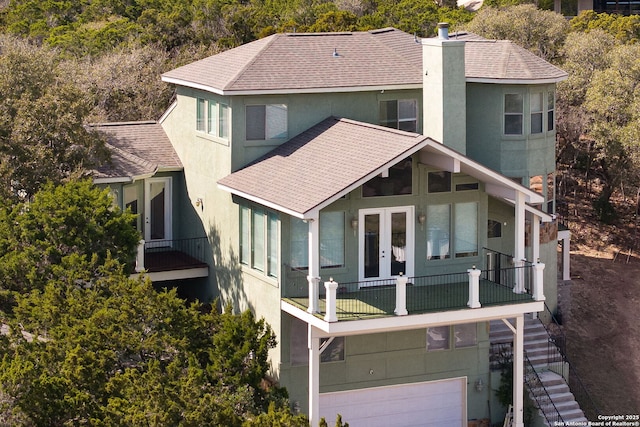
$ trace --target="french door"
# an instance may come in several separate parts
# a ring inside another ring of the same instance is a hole
[[[169,245],[172,238],[172,218],[171,177],[164,178],[152,178],[145,180],[145,209],[144,216],[145,220],[144,233],[146,242],[161,241],[165,241],[162,245]]]
[[[409,206],[384,208],[364,209],[359,211],[359,277],[361,282],[365,282],[362,286],[367,286],[366,282],[391,278],[399,275],[412,276],[414,267],[414,248],[413,207]]]

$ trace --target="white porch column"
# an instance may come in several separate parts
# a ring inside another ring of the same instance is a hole
[[[514,260],[516,285],[513,290],[514,293],[525,293],[524,280],[524,272],[525,248],[525,220],[526,216],[525,207],[525,198],[523,193],[516,192],[515,199],[515,237]]]
[[[475,265],[472,269],[467,270],[469,277],[469,299],[467,305],[471,308],[480,308],[481,306],[479,299],[479,279],[481,272],[481,270],[475,268]]]
[[[570,230],[563,230],[558,233],[559,240],[560,238],[562,242],[562,280],[566,281],[571,280],[570,271]]]
[[[513,356],[513,427],[524,427],[523,417],[524,395],[524,315],[520,315],[516,317],[515,328]]]
[[[317,426],[320,420],[319,399],[319,382],[320,360],[320,339],[316,335],[316,328],[309,324],[308,327],[308,338],[309,360],[309,384],[308,388],[309,398],[309,414],[310,426]]]
[[[136,262],[135,271],[139,273],[140,272],[141,272],[145,269],[144,264],[144,256],[145,240],[141,239],[138,245],[137,250]]]
[[[531,238],[532,246],[532,261],[537,262],[540,257],[540,217],[532,214],[532,234]]]
[[[406,285],[409,279],[405,276],[401,275],[396,278],[396,307],[394,313],[399,316],[403,316],[408,314],[406,307]]]
[[[324,319],[327,322],[337,322],[336,305],[336,295],[338,286],[337,282],[333,281],[333,277],[329,279],[331,280],[324,283],[326,291],[326,313]]]
[[[546,299],[544,295],[544,272],[545,264],[543,263],[537,262],[533,264],[533,299],[537,301],[545,301]]]
[[[308,232],[308,263],[309,267],[307,276],[309,291],[309,306],[306,312],[313,313],[319,312],[319,284],[320,280],[319,273],[320,268],[319,255],[319,221],[316,219],[307,219],[309,231]]]

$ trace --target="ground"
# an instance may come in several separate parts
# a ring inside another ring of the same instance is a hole
[[[640,414],[640,247],[637,240],[638,219],[636,214],[636,194],[631,198],[616,193],[614,201],[618,218],[611,224],[603,224],[596,219],[591,206],[592,197],[584,191],[579,190],[566,198],[568,205],[564,218],[571,231],[571,281],[560,286],[560,303],[563,328],[567,337],[569,359],[582,379],[592,398],[603,415]]]

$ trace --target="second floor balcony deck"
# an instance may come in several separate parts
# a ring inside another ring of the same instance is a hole
[[[393,316],[409,315],[527,303],[544,299],[542,291],[542,276],[543,264],[527,264],[522,266],[499,269],[476,270],[472,268],[466,272],[416,277],[406,277],[370,282],[351,282],[347,283],[325,282],[325,286],[320,286],[317,302],[312,301],[308,296],[283,298],[286,302],[328,322],[370,319]]]
[[[208,277],[208,265],[205,261],[209,240],[205,237],[196,238],[168,240],[155,240],[147,242],[143,240],[139,243],[136,265],[136,272],[144,271],[151,277],[152,281],[176,280],[203,277]]]

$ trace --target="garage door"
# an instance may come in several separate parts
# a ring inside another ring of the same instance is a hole
[[[399,427],[424,426],[443,427],[461,427],[466,425],[466,378],[457,378],[447,380],[417,383],[393,386],[372,388],[341,392],[325,393],[320,394],[320,416],[325,418],[329,425],[333,425],[337,414],[341,414],[343,421],[349,423],[349,427],[385,427],[392,426]]]

